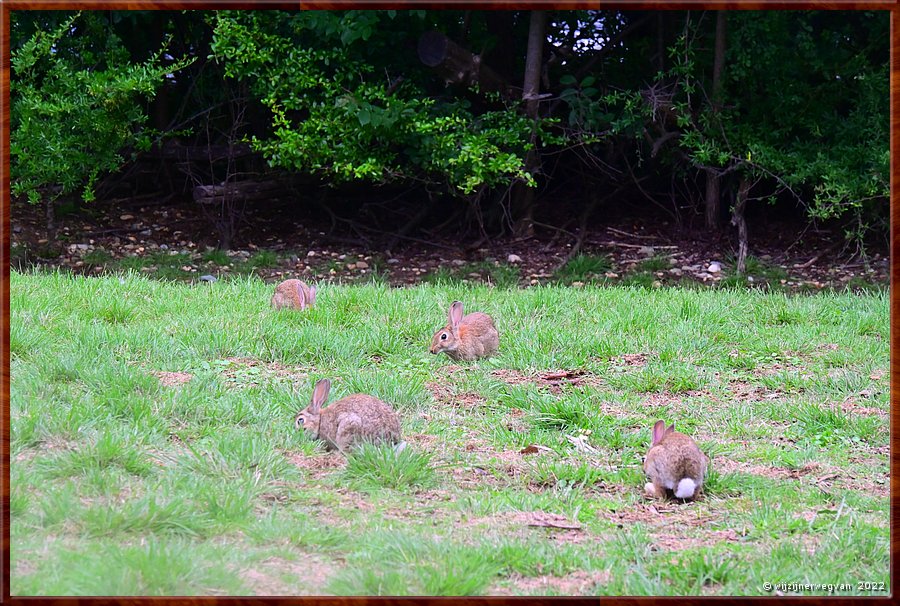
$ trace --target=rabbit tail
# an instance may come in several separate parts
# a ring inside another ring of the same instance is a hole
[[[694,496],[696,489],[696,483],[691,478],[682,478],[676,487],[674,493],[677,498],[684,499],[692,498]]]

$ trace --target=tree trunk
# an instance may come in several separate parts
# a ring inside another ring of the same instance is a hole
[[[712,90],[711,107],[714,114],[718,114],[721,108],[722,84],[722,74],[724,66],[726,47],[726,35],[727,13],[723,11],[717,11],[714,58],[712,81]],[[720,178],[717,170],[706,169],[706,181],[705,216],[707,229],[717,233],[720,229],[721,204],[720,189],[721,191]]]
[[[539,117],[538,113],[543,44],[544,46],[547,16],[545,11],[532,11],[531,16],[523,87],[526,115],[536,122]],[[521,182],[514,185],[512,192],[515,222],[514,232],[518,236],[530,237],[533,233],[533,219],[535,200],[535,189]],[[525,158],[525,170],[534,176],[539,171],[541,163],[537,148],[538,142],[536,134],[532,134],[531,147]]]
[[[744,214],[750,188],[750,184],[746,176],[742,176],[740,182],[734,207],[731,222],[738,229],[738,243],[739,241],[736,269],[737,276],[744,274],[746,260],[748,253],[748,239],[747,226]]]
[[[721,203],[720,184],[721,179],[718,173],[715,169],[709,168],[706,172],[705,216],[705,220],[706,228],[712,232],[718,232],[720,229]]]

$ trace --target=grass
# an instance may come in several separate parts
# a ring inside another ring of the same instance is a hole
[[[569,285],[575,282],[589,282],[595,280],[602,280],[605,273],[612,270],[612,261],[606,256],[587,255],[582,253],[575,256],[555,272],[554,276],[558,282]]]
[[[376,284],[322,288],[316,307],[302,313],[269,309],[270,287],[253,276],[198,285],[151,280],[136,273],[94,278],[12,271],[10,290],[11,594],[214,595],[226,594],[457,595],[768,595],[763,583],[851,583],[837,594],[885,595],[858,590],[855,579],[888,583],[888,293],[795,295],[757,290],[544,286],[520,289],[446,281],[398,290]],[[344,459],[293,429],[294,414],[308,403],[316,379],[332,378],[332,400],[365,391],[395,405],[407,448],[364,447]],[[658,417],[691,434],[712,460],[702,499],[692,503],[651,503],[642,496],[642,460]],[[446,319],[446,304],[455,299],[493,315],[502,336],[499,356],[459,365],[427,351],[430,336]],[[544,526],[548,519],[574,528]]]

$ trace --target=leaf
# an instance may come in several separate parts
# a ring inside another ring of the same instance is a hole
[[[577,80],[575,77],[569,74],[565,74],[560,79],[560,84],[564,85],[569,86],[576,84]]]

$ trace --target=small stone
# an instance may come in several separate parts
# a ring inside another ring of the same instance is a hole
[[[538,280],[536,279],[531,279],[530,282],[531,285],[536,285],[538,284]]]
[[[120,220],[124,221],[134,219],[134,216],[130,214],[124,214],[120,216]]]
[[[311,250],[307,252],[307,257],[312,257],[316,256],[316,252],[317,251]]]
[[[339,261],[340,260],[345,260],[347,256],[346,254],[342,254],[338,256]]]
[[[679,264],[679,261],[673,257],[670,257],[669,260],[670,265],[675,266]]]
[[[706,271],[712,274],[720,272],[722,268],[720,263],[716,262],[713,262],[708,266]]]
[[[218,281],[217,280],[217,278],[211,275],[207,274],[199,277],[200,280],[206,282],[210,282],[210,283]]]
[[[515,254],[509,254],[507,258],[507,262],[510,263],[518,263],[522,262],[522,258],[519,256]]]
[[[748,276],[747,278],[748,282],[752,283],[756,281],[755,280],[753,276]]]
[[[152,233],[150,229],[146,229],[139,232],[140,235],[147,236],[151,235],[151,233]]]
[[[652,286],[655,288],[659,288],[662,286],[662,282],[657,280],[652,283]]]
[[[352,270],[357,268],[357,264],[355,263],[350,263],[346,265],[346,267],[348,270]]]
[[[299,257],[296,255],[291,255],[289,259],[289,262],[293,264],[297,264],[299,261]]]
[[[574,287],[579,288],[584,286],[584,282],[578,281],[576,281],[572,283],[573,288]]]
[[[653,247],[647,246],[642,246],[638,251],[639,254],[647,256],[652,256],[655,254],[655,250]]]
[[[391,258],[387,260],[386,263],[391,265],[395,265],[400,263],[400,260],[395,258]]]
[[[613,272],[607,272],[604,274],[606,278],[613,279],[618,278],[619,276],[617,273]]]
[[[479,278],[482,276],[478,273],[476,272],[472,272],[468,274],[469,277],[474,278]]]
[[[368,269],[369,265],[364,261],[359,261],[355,264],[357,269],[359,269],[363,270]]]
[[[669,273],[675,276],[680,276],[684,273],[683,272],[680,268],[674,267],[669,270]]]
[[[772,258],[772,256],[768,254],[764,254],[760,256],[760,260],[765,261],[770,261]]]
[[[13,233],[21,233],[22,231],[22,227],[19,225],[17,225],[12,228]]]
[[[167,244],[160,244],[159,247],[162,250],[168,250],[168,248],[169,248]]]
[[[452,264],[456,266],[462,266],[466,264],[466,262],[462,260],[458,259],[455,259],[451,261],[451,265]]]

